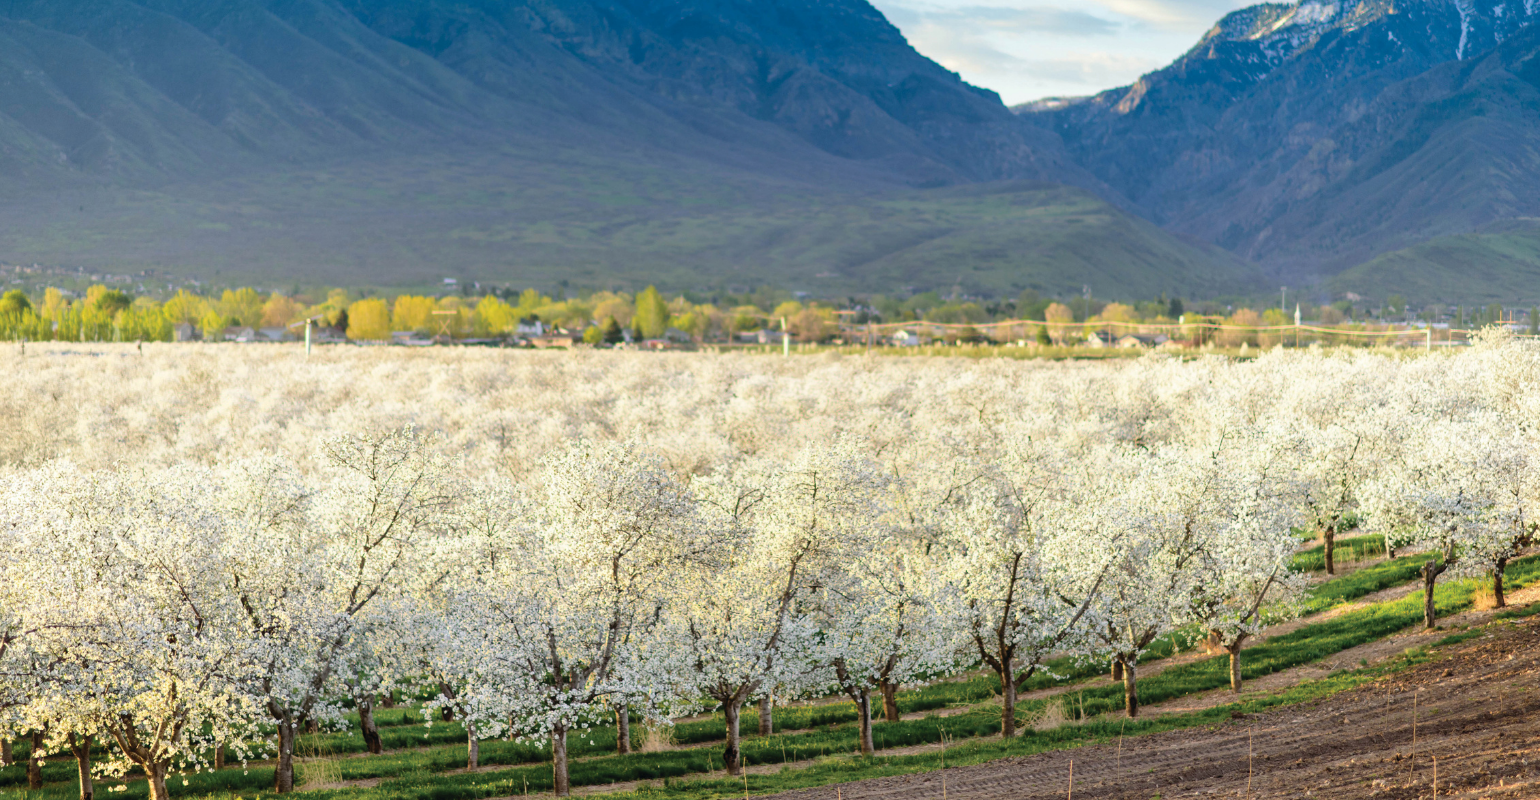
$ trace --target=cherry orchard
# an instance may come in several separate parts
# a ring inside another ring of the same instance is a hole
[[[1490,580],[1500,603],[1502,567],[1532,546],[1540,481],[1531,456],[1540,424],[1540,349],[1495,331],[1466,351],[1418,356],[1273,350],[1250,362],[1152,357],[1125,364],[1025,364],[991,361],[657,355],[326,352],[296,365],[268,352],[230,351],[222,372],[203,349],[85,357],[62,350],[30,355],[0,407],[17,434],[0,444],[0,648],[0,740],[28,743],[35,789],[43,754],[75,755],[83,798],[104,778],[144,780],[156,800],[176,791],[176,773],[221,767],[223,757],[274,758],[274,790],[295,790],[294,745],[303,731],[359,725],[370,754],[384,749],[371,712],[396,690],[424,699],[424,723],[448,715],[464,726],[468,767],[486,738],[517,737],[551,748],[555,792],[569,794],[567,741],[613,723],[626,753],[633,717],[657,726],[698,711],[721,712],[728,733],[721,765],[741,773],[740,718],[758,702],[763,730],[777,701],[842,693],[856,706],[862,752],[875,752],[874,724],[898,720],[897,689],[982,668],[1001,681],[1001,733],[1018,731],[1017,691],[1061,656],[1115,666],[1129,716],[1139,712],[1138,668],[1157,639],[1185,635],[1229,656],[1232,689],[1240,690],[1245,645],[1296,608],[1305,580],[1289,564],[1317,536],[1328,546],[1355,527],[1385,532],[1392,548],[1427,554],[1426,591],[1445,573]]]

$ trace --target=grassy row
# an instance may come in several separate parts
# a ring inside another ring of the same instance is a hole
[[[1121,688],[1112,685],[1085,690],[1070,702],[1092,719],[1081,725],[1027,734],[1012,742],[980,741],[976,738],[997,730],[998,715],[978,712],[943,719],[933,718],[877,726],[883,735],[878,747],[897,747],[946,739],[975,739],[941,754],[894,756],[817,764],[809,769],[750,779],[761,783],[758,791],[781,791],[842,781],[933,769],[947,757],[953,765],[1107,740],[1115,728],[1131,735],[1223,721],[1234,711],[1251,712],[1277,705],[1308,700],[1364,682],[1388,669],[1403,667],[1419,658],[1411,655],[1389,667],[1335,675],[1322,681],[1303,683],[1283,693],[1196,712],[1125,722],[1118,717],[1093,715],[1121,707]],[[1413,626],[1421,619],[1421,597],[1414,595],[1311,625],[1247,651],[1242,673],[1248,680],[1313,661]],[[607,782],[666,779],[663,788],[640,793],[689,800],[712,800],[742,793],[742,784],[736,780],[673,781],[693,758],[710,770],[713,752],[663,753],[629,757],[640,769],[619,769],[622,759],[605,759],[573,766],[574,785],[601,785]],[[341,800],[375,800],[380,797],[467,798],[547,790],[550,775],[541,768],[526,768],[493,775],[473,776],[408,775],[384,783],[376,790],[326,793]],[[743,748],[747,764],[772,764],[819,754],[849,752],[855,748],[854,731],[842,730],[751,740]],[[1228,685],[1227,658],[1218,657],[1166,670],[1141,682],[1141,700],[1152,703]],[[1469,608],[1476,587],[1469,581],[1439,586],[1434,595],[1440,615]],[[1508,569],[1508,581],[1516,587],[1540,580],[1540,559],[1528,558]],[[1029,718],[1046,703],[1023,703],[1022,715]],[[1476,634],[1449,636],[1437,644],[1454,644]],[[1510,617],[1537,613],[1539,606],[1500,615]]]
[[[747,793],[764,794],[986,762],[1006,757],[1022,757],[1042,752],[1111,742],[1123,735],[1140,735],[1178,729],[1231,723],[1234,713],[1250,714],[1281,706],[1313,701],[1369,683],[1384,675],[1423,662],[1432,657],[1425,651],[1414,651],[1377,668],[1337,673],[1321,680],[1302,683],[1280,694],[1179,715],[1165,715],[1130,721],[1114,718],[1102,718],[1042,731],[1027,730],[1011,741],[976,739],[933,752],[910,755],[820,759],[809,767],[746,778],[725,777],[662,778],[661,783],[614,795],[615,800],[640,800],[644,798],[668,798],[672,800],[727,800]],[[319,800],[382,800],[387,797],[408,800],[453,800],[522,794],[528,780],[528,792],[549,790],[549,775],[515,774],[506,773],[446,776],[406,776],[370,790],[316,792],[312,796]]]
[[[1377,558],[1385,555],[1385,544],[1383,534],[1370,534],[1336,540],[1334,551],[1334,562],[1338,565]],[[1292,565],[1296,571],[1311,572],[1325,570],[1325,545],[1321,544],[1295,554]]]

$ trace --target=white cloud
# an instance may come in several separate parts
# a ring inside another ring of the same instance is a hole
[[[915,48],[975,84],[996,90],[1010,105],[1047,96],[1084,95],[1130,83],[1147,72],[1165,65],[1190,48],[1223,14],[1248,4],[1237,0],[1077,0],[1073,4],[1060,0],[874,0],[875,5],[900,29]]]

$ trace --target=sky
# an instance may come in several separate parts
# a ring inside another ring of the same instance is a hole
[[[904,35],[919,52],[959,74],[970,83],[997,91],[1008,105],[1049,97],[1085,95],[1132,83],[1138,76],[1166,65],[1188,49],[1226,13],[1254,3],[1235,0],[870,0]]]

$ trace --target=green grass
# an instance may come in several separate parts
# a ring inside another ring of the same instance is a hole
[[[1150,717],[1126,722],[1120,718],[1101,718],[1044,731],[1025,730],[1012,741],[965,741],[938,752],[910,755],[818,759],[809,767],[747,778],[748,793],[764,794],[888,776],[907,774],[1115,741],[1121,735],[1133,736],[1203,726],[1231,724],[1234,714],[1251,714],[1286,705],[1317,701],[1371,682],[1383,676],[1429,660],[1427,651],[1412,651],[1391,662],[1371,669],[1337,673],[1316,681],[1305,682],[1279,694],[1185,714]],[[549,777],[523,772],[450,776],[411,775],[386,782],[371,790],[315,793],[315,797],[330,800],[375,800],[379,798],[450,800],[522,793],[527,779],[530,792],[549,787]],[[614,796],[618,799],[667,797],[673,800],[723,800],[745,794],[744,778],[675,777],[663,775],[648,779],[659,783]]]
[[[1340,567],[1353,562],[1382,557],[1385,553],[1384,537],[1380,534],[1370,534],[1337,539],[1334,551],[1334,564]],[[1325,569],[1325,545],[1321,544],[1295,554],[1293,568],[1300,571],[1319,571]],[[1311,533],[1309,538],[1315,538],[1315,534]]]

